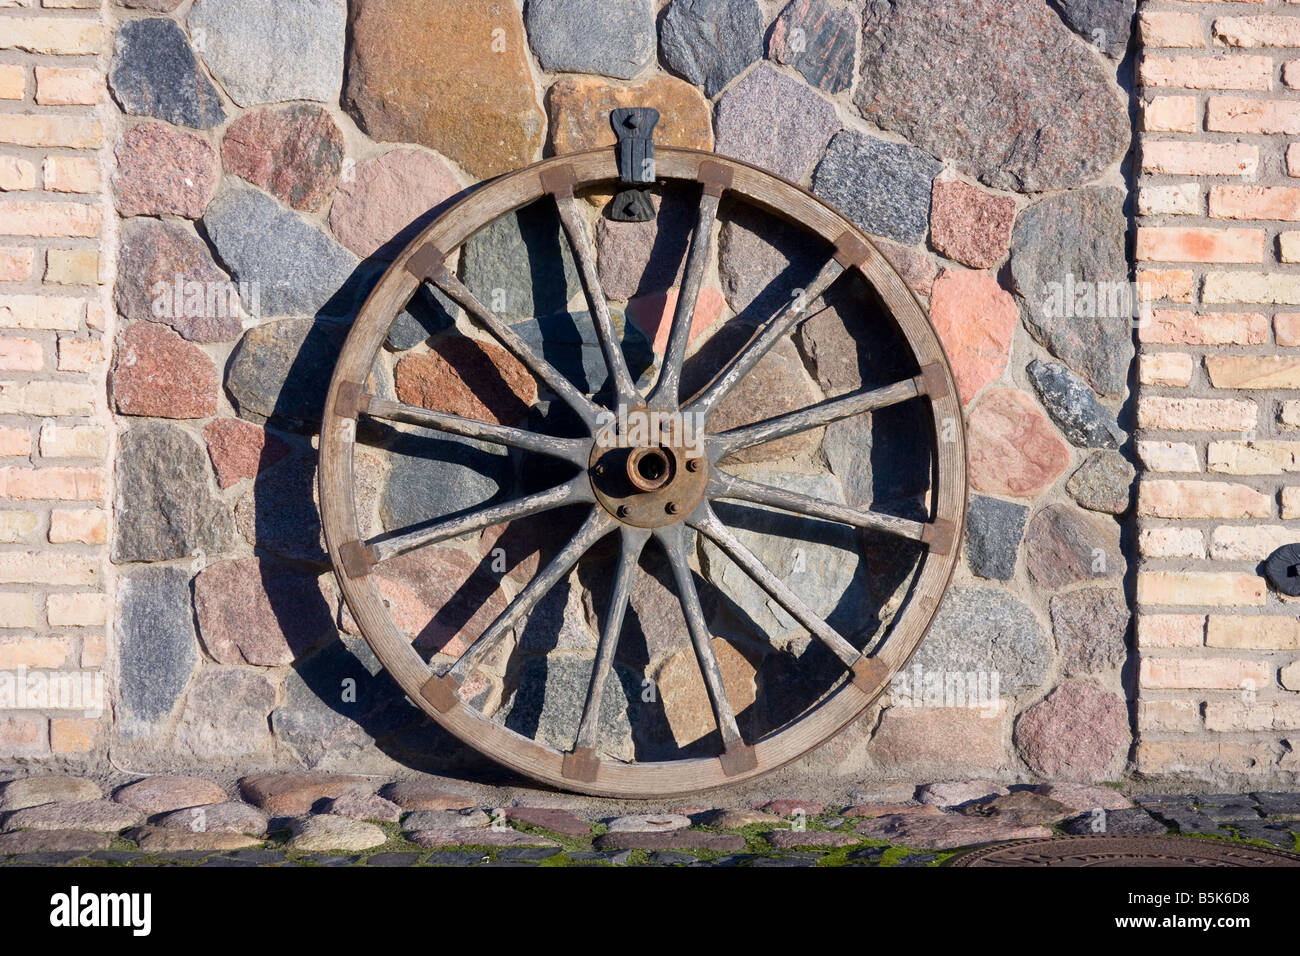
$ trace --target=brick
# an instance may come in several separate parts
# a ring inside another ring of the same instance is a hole
[[[1202,301],[1207,304],[1248,303],[1287,305],[1300,305],[1300,275],[1285,274],[1274,272],[1211,272],[1206,275],[1202,290]]]
[[[49,539],[51,543],[66,543],[103,544],[107,542],[107,512],[101,509],[57,510],[51,512]]]
[[[1212,383],[1216,388],[1237,389],[1287,389],[1300,387],[1300,356],[1294,357],[1282,355],[1235,355],[1217,354],[1207,356],[1204,361]]]
[[[90,247],[81,249],[51,249],[47,251],[46,268],[44,278],[47,283],[70,285],[96,285],[99,280],[99,251]]]
[[[1300,232],[1293,231],[1279,233],[1278,240],[1278,254],[1281,262],[1295,262],[1300,261]]]
[[[100,633],[86,634],[82,639],[81,668],[91,669],[103,667],[106,657],[106,644],[104,635]],[[104,606],[104,614],[107,614],[106,595],[87,595],[87,598],[99,597],[103,600],[93,605],[97,607]]]
[[[88,718],[53,717],[50,721],[49,731],[51,751],[56,754],[83,754],[92,752],[95,748],[100,726],[99,720]]]
[[[1201,48],[1207,46],[1207,37],[1200,15],[1195,13],[1163,12],[1144,10],[1139,17],[1139,33],[1143,47],[1151,48]]]
[[[8,247],[0,247],[0,281],[7,282],[19,282],[27,280],[34,274],[35,252],[32,248]]]
[[[71,650],[71,643],[67,637],[40,637],[20,635],[10,636],[0,635],[0,670],[11,670],[19,668],[59,668],[67,661]]]
[[[102,72],[90,69],[69,69],[54,67],[36,66],[35,71],[36,86],[35,99],[39,105],[96,105],[105,96],[105,82]]]
[[[1151,689],[1217,689],[1234,690],[1246,688],[1258,688],[1270,683],[1269,668],[1264,662],[1238,658],[1195,658],[1145,657],[1140,664],[1140,686]]]
[[[1160,396],[1150,396],[1139,399],[1137,414],[1139,429],[1224,432],[1241,432],[1257,427],[1258,407],[1252,402],[1224,399],[1173,398]]]
[[[1290,617],[1278,615],[1229,615],[1213,614],[1208,617],[1205,646],[1211,647],[1255,650],[1289,650],[1300,649],[1300,620]]]
[[[1157,472],[1201,472],[1196,446],[1191,444],[1154,440],[1142,440],[1137,443],[1138,458],[1146,469]]]
[[[1139,533],[1138,548],[1141,555],[1147,558],[1194,558],[1203,559],[1206,555],[1206,547],[1203,533],[1197,529],[1160,527],[1142,529]]]
[[[1201,730],[1200,707],[1198,701],[1178,700],[1140,700],[1138,704],[1138,728],[1140,732],[1195,732]]]
[[[0,235],[44,237],[73,237],[90,238],[98,235],[102,222],[102,211],[97,207],[80,203],[7,200],[0,200]]]
[[[1221,17],[1214,20],[1213,31],[1216,42],[1230,46],[1242,48],[1269,47],[1300,47],[1300,19],[1292,16],[1248,16],[1244,17]]]
[[[47,157],[43,165],[43,178],[44,186],[47,191],[84,194],[89,193],[97,193],[101,187],[99,170],[95,161],[89,158],[53,156]]]
[[[1280,516],[1285,520],[1300,518],[1300,487],[1284,487],[1281,494],[1281,509]]]
[[[1198,183],[1183,183],[1182,184],[1162,185],[1143,184],[1139,189],[1138,200],[1138,211],[1140,215],[1204,215],[1206,205]]]
[[[1150,344],[1223,345],[1256,345],[1265,343],[1268,339],[1269,321],[1263,313],[1201,313],[1177,310],[1153,309],[1139,327],[1139,341]]]
[[[1272,88],[1273,67],[1271,56],[1225,55],[1209,57],[1187,56],[1162,57],[1147,55],[1142,58],[1139,68],[1139,81],[1144,87],[1225,90],[1268,90]]]
[[[0,64],[0,100],[22,100],[26,94],[26,73],[24,67],[19,64]]]
[[[1300,221],[1300,188],[1281,186],[1216,185],[1211,187],[1209,194],[1209,213],[1211,217],[1224,219]]]
[[[1213,560],[1228,561],[1262,561],[1279,548],[1296,540],[1296,531],[1282,526],[1223,526],[1215,529],[1212,535],[1210,556]]]
[[[74,116],[6,113],[0,115],[0,142],[29,147],[56,147],[76,149],[92,149],[100,147],[103,140],[103,128],[98,120]]]
[[[8,509],[0,511],[0,543],[12,544],[28,539],[35,532],[39,525],[39,517],[34,513],[17,510]]]
[[[1142,614],[1137,616],[1137,643],[1140,648],[1152,648],[1195,647],[1202,645],[1207,616],[1192,614]]]
[[[1255,134],[1277,134],[1294,135],[1300,131],[1300,102],[1287,100],[1255,100],[1236,97],[1210,97],[1206,111],[1206,127],[1207,131]]]
[[[1262,578],[1255,575],[1230,572],[1181,572],[1145,571],[1138,574],[1137,597],[1139,604],[1156,605],[1214,606],[1234,605],[1243,606],[1263,605],[1266,600],[1266,587]]]
[[[1191,96],[1159,96],[1145,102],[1142,111],[1142,129],[1148,132],[1178,132],[1189,133],[1198,131],[1198,109],[1196,97]]]
[[[1178,141],[1146,141],[1141,145],[1142,167],[1145,172],[1170,175],[1197,176],[1214,175],[1252,177],[1258,172],[1259,150],[1255,145],[1228,143],[1209,143]]]
[[[1147,479],[1140,482],[1138,497],[1138,515],[1165,518],[1215,518],[1238,519],[1249,517],[1270,517],[1272,501],[1268,496],[1244,484],[1216,481],[1161,479]]]
[[[24,428],[12,428],[0,426],[0,457],[26,456],[31,453],[31,433]]]
[[[1198,227],[1140,227],[1137,232],[1136,258],[1140,261],[1229,263],[1255,263],[1264,261],[1266,249],[1266,233],[1260,229],[1235,228],[1221,229]]]
[[[1165,299],[1176,302],[1189,303],[1193,301],[1195,296],[1195,275],[1189,270],[1144,270],[1137,273],[1135,280],[1141,301],[1154,301]]]
[[[0,328],[22,329],[77,330],[85,314],[85,300],[71,297],[20,294],[16,295],[0,295]]]
[[[1300,470],[1300,442],[1265,440],[1251,441],[1210,441],[1207,451],[1207,464],[1209,472],[1243,475],[1276,475]]]
[[[1138,356],[1139,382],[1145,385],[1173,387],[1184,387],[1189,384],[1195,367],[1195,361],[1192,355],[1185,353],[1162,352],[1142,354]]]
[[[1247,704],[1240,701],[1224,701],[1217,700],[1207,702],[1205,709],[1205,729],[1216,732],[1240,732],[1293,729],[1300,727],[1300,701],[1286,700]]]
[[[101,627],[106,623],[108,615],[108,600],[106,595],[92,592],[51,594],[47,599],[46,611],[48,625],[55,627]],[[83,659],[82,666],[87,666]]]
[[[62,371],[73,371],[86,372],[95,370],[107,360],[107,349],[102,339],[81,339],[68,336],[60,336],[58,342],[58,369]]]
[[[69,426],[53,424],[42,425],[39,435],[39,449],[43,458],[87,458],[102,459],[108,452],[108,437],[106,429],[100,426]]]
[[[0,156],[0,191],[19,191],[36,189],[36,169],[33,163],[21,158],[10,156]]]
[[[1156,741],[1143,739],[1139,742],[1137,750],[1138,771],[1148,774],[1185,774],[1203,778],[1207,773],[1222,774],[1271,774],[1273,759],[1269,744],[1207,741]]]
[[[1279,681],[1285,689],[1293,691],[1300,691],[1300,661],[1294,661],[1281,669],[1279,676]]]
[[[1291,400],[1282,402],[1279,410],[1278,421],[1285,426],[1293,428],[1300,428],[1300,401]]]
[[[28,584],[78,586],[93,586],[100,584],[101,572],[99,560],[88,556],[46,551],[12,551],[0,552],[0,584]]]
[[[5,18],[5,30],[0,35],[0,49],[17,49],[32,53],[63,55],[89,55],[99,53],[104,39],[103,26],[96,20],[47,17]]]
[[[75,382],[59,382],[37,381],[23,384],[0,383],[0,414],[20,414],[44,416],[89,415],[94,413],[96,401],[100,394],[98,390],[89,385]]]
[[[0,469],[0,497],[18,500],[72,500],[89,501],[102,499],[104,494],[103,475],[97,470],[62,466],[41,468],[7,466]]]
[[[0,717],[0,759],[40,756],[49,753],[49,724],[47,718],[28,715],[17,715],[9,717]]]
[[[1290,144],[1287,148],[1285,156],[1287,172],[1288,175],[1294,177],[1300,177],[1300,144]]]
[[[43,349],[40,343],[26,338],[0,338],[0,370],[9,371],[38,371],[44,366],[44,358]]]
[[[37,626],[35,600],[34,596],[28,593],[19,593],[8,592],[0,594],[0,628],[12,629],[17,628],[33,628]]]

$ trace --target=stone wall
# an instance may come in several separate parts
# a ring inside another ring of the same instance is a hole
[[[104,76],[109,35],[95,0],[4,0],[0,5],[0,756],[7,762],[81,762],[102,757],[110,723],[97,712],[105,697],[106,627],[110,604],[106,584],[112,433],[105,394],[105,373],[114,322],[109,295],[113,278],[116,223],[105,197],[106,152],[116,121],[105,103]]]
[[[84,758],[136,769],[314,767],[443,769],[479,763],[410,708],[369,655],[340,604],[319,538],[313,432],[335,352],[366,290],[406,238],[474,183],[552,154],[613,143],[604,114],[617,105],[656,105],[661,143],[710,149],[770,168],[834,203],[871,235],[927,305],[952,360],[967,414],[972,490],[969,530],[954,586],[899,692],[800,765],[802,775],[936,779],[969,774],[1102,780],[1121,776],[1131,749],[1124,516],[1133,476],[1122,419],[1132,353],[1126,218],[1130,5],[1060,0],[794,0],[600,0],[119,0],[105,10],[114,33],[107,79],[117,110],[112,148],[117,324],[108,390],[117,436],[111,553],[115,622],[108,645],[114,704]],[[534,393],[489,346],[464,349],[444,329],[458,317],[432,296],[397,323],[379,380],[407,401],[454,401],[502,420],[519,416]],[[602,280],[648,363],[679,270],[654,228],[613,224],[591,207]],[[553,224],[522,215],[476,237],[459,265],[470,287],[500,293],[512,321],[565,311],[578,288],[571,265],[541,278],[510,269],[510,253],[560,243]],[[697,320],[712,327],[752,309],[768,278],[800,267],[799,250],[758,218],[726,222]],[[366,513],[376,531],[420,518],[403,509],[425,489],[473,496],[474,481],[430,466],[395,442],[388,456],[362,454]],[[429,590],[400,607],[431,642],[450,598],[475,582],[492,537],[407,570]],[[755,402],[827,388],[812,329],[769,366]],[[851,497],[859,480],[879,498],[897,464],[862,441],[841,446],[835,486]],[[560,639],[590,645],[580,577],[549,611]],[[926,680],[997,678],[986,706],[943,706]],[[44,517],[1,560],[48,561]],[[0,10],[44,24],[87,14]],[[500,595],[480,599],[469,625],[481,625]],[[491,369],[504,369],[507,389],[483,390]],[[672,680],[672,659],[659,662],[655,680]],[[73,355],[87,329],[65,330]],[[665,201],[659,231],[677,214]],[[659,269],[640,275],[652,249]],[[31,440],[37,424],[14,419]]]
[[[1300,501],[1293,483],[1296,453],[1299,324],[1296,238],[1298,156],[1288,137],[1300,132],[1296,48],[1300,46],[1300,18],[1294,5],[1276,2],[1199,3],[1148,2],[1141,11],[1142,152],[1137,259],[1152,310],[1141,322],[1137,451],[1144,471],[1138,498],[1140,570],[1138,579],[1140,676],[1138,769],[1148,773],[1185,773],[1247,782],[1275,776],[1292,782],[1300,764],[1300,670],[1295,659],[1300,633],[1293,601],[1270,590],[1261,574],[1264,558],[1296,538]]]

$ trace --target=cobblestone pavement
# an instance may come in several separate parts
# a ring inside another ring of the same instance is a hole
[[[376,792],[374,781],[338,775],[268,774],[239,781],[240,801],[209,780],[156,776],[118,787],[109,797],[95,781],[61,775],[14,780],[0,790],[0,866],[397,867],[420,866],[790,866],[936,867],[967,846],[1064,834],[1195,834],[1292,850],[1300,849],[1300,793],[1264,792],[1241,794],[1174,793],[1125,795],[1117,788],[1059,784],[1006,787],[985,780],[923,785],[910,798],[831,807],[800,799],[768,800],[755,807],[682,806],[668,812],[600,816],[555,806],[479,806],[472,797],[423,782],[389,783]]]

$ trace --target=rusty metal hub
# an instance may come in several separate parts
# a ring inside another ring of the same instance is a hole
[[[683,430],[665,426],[660,415],[643,408],[626,413],[618,429],[611,426],[602,431],[593,446],[588,472],[596,500],[612,515],[625,524],[642,528],[662,527],[681,520],[697,508],[708,482],[708,463],[701,436],[698,442]]]

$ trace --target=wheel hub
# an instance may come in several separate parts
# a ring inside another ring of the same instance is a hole
[[[681,520],[695,510],[707,485],[708,463],[701,439],[662,422],[662,414],[639,409],[625,415],[616,428],[612,425],[599,434],[593,448],[588,472],[596,499],[608,512],[625,524],[643,528],[661,527]]]

